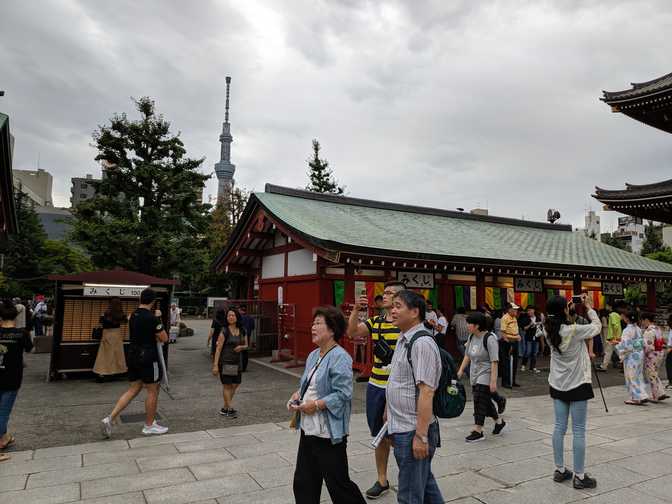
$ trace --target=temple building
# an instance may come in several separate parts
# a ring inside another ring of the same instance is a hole
[[[611,106],[612,112],[624,114],[643,123],[672,134],[672,72],[662,77],[647,82],[631,84],[631,89],[615,92],[604,91],[601,100]],[[672,179],[650,184],[627,184],[624,190],[608,190],[597,187],[594,197],[605,205],[605,209],[617,211],[634,217],[672,224]]]
[[[571,296],[575,293],[588,292],[599,309],[609,299],[622,298],[625,284],[640,282],[647,285],[647,305],[656,305],[656,284],[672,282],[672,265],[656,261],[604,244],[569,226],[353,198],[266,185],[265,191],[251,194],[246,208],[225,249],[216,260],[214,266],[219,272],[238,272],[247,278],[246,292],[233,293],[233,297],[262,300],[292,306],[295,324],[291,351],[296,359],[304,359],[312,349],[310,330],[313,308],[322,304],[341,306],[346,313],[356,297],[365,292],[372,307],[374,295],[382,293],[384,281],[400,279],[439,306],[449,318],[459,306],[471,309],[487,303],[493,309],[502,308],[508,300],[521,305],[544,306],[549,295]]]

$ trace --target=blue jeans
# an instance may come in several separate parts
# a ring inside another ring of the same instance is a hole
[[[535,339],[536,340],[526,341],[525,344],[525,352],[523,355],[522,365],[527,365],[529,360],[529,369],[536,369],[536,359],[538,352],[539,342]]]
[[[399,470],[398,494],[397,498],[399,504],[442,504],[444,501],[435,479],[431,471],[431,462],[437,446],[440,446],[440,437],[438,421],[430,425],[428,433],[429,443],[429,456],[422,460],[415,459],[413,455],[412,446],[415,431],[393,434],[392,438],[394,449],[394,454]]]
[[[14,390],[0,390],[0,437],[5,435],[7,431],[7,427],[12,409],[17,396],[18,391]]]
[[[554,457],[554,462],[557,468],[564,467],[564,438],[567,428],[569,415],[571,414],[572,420],[573,442],[573,469],[575,473],[583,474],[585,470],[586,435],[585,433],[587,417],[587,400],[568,403],[554,398],[555,426],[552,438]]]

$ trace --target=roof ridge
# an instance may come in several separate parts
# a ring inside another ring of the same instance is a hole
[[[267,193],[341,204],[345,205],[358,206],[411,213],[430,215],[476,221],[510,225],[531,228],[570,232],[573,230],[571,225],[555,224],[496,216],[487,216],[435,208],[386,202],[339,195],[320,193],[299,189],[290,188],[267,183],[264,188]]]

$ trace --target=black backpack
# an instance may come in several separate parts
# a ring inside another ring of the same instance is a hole
[[[439,347],[442,368],[439,383],[434,395],[433,402],[433,414],[440,418],[455,418],[460,416],[465,408],[466,400],[466,392],[464,387],[461,382],[457,379],[457,368],[455,362],[450,354],[445,350]],[[423,330],[416,333],[410,340],[407,346],[407,358],[413,375],[414,383],[415,379],[411,357],[412,347],[417,338],[428,336],[436,343],[431,333]]]

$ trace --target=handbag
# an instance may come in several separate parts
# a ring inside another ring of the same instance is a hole
[[[222,364],[220,374],[223,376],[237,376],[239,373],[239,365],[235,364]]]
[[[378,338],[374,347],[373,352],[376,357],[380,360],[383,366],[387,366],[391,364],[394,351],[388,343],[382,333],[381,326],[382,326],[383,318],[379,316],[377,320],[378,324]]]
[[[300,392],[299,401],[302,401],[306,393],[310,383],[318,368],[320,364],[331,350],[337,346],[336,344],[335,346],[328,350],[318,361],[311,372],[309,377],[304,384]],[[293,411],[290,420],[289,425],[290,429],[296,429],[298,422],[298,411]]]
[[[92,329],[91,338],[91,339],[96,340],[101,340],[103,335],[103,329],[101,326],[97,326]]]

